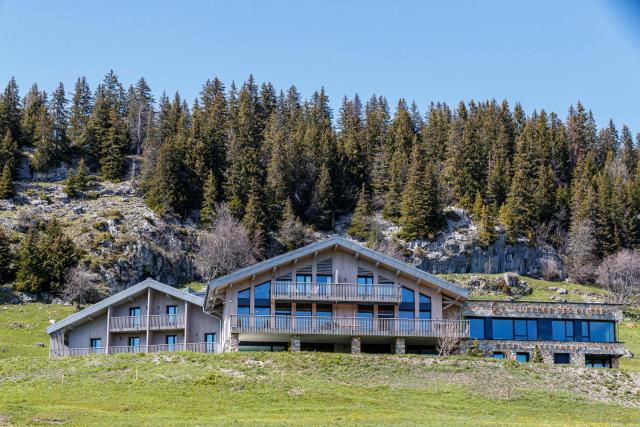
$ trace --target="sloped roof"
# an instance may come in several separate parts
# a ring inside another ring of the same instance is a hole
[[[110,306],[118,303],[149,288],[154,289],[178,299],[192,303],[203,307],[204,301],[203,297],[180,290],[167,285],[150,278],[147,278],[141,282],[113,295],[62,320],[55,323],[47,328],[47,333],[50,334],[59,330],[67,326],[72,325],[94,314],[98,314]]]
[[[358,253],[362,256],[378,262],[390,268],[429,282],[451,293],[464,298],[468,298],[468,290],[415,267],[386,255],[363,246],[355,242],[339,236],[335,236],[326,239],[283,254],[258,263],[213,280],[207,284],[207,294],[218,287],[245,279],[254,275],[316,252],[330,248],[335,245]]]

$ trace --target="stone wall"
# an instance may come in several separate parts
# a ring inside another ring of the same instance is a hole
[[[513,301],[487,301],[471,300],[466,302],[463,308],[463,315],[466,317],[512,317],[535,318],[568,319],[603,320],[611,320],[618,321],[622,320],[622,306],[617,304],[583,303],[539,302]]]
[[[626,354],[623,343],[607,343],[573,342],[533,341],[497,340],[477,340],[479,348],[486,357],[491,357],[493,352],[503,352],[506,358],[515,360],[517,352],[528,352],[532,358],[536,345],[539,348],[545,363],[554,364],[554,353],[570,353],[571,364],[579,366],[585,366],[585,354],[596,355],[608,355],[612,356],[616,359]],[[473,341],[465,341],[461,347],[461,352],[465,354],[472,345]]]

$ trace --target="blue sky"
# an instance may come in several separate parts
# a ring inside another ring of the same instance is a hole
[[[233,80],[240,83],[252,72],[258,81],[269,80],[280,89],[295,84],[305,97],[324,85],[337,112],[342,96],[384,94],[394,106],[399,96],[415,101],[423,112],[430,101],[444,101],[454,106],[459,100],[495,98],[521,102],[528,113],[541,107],[565,117],[568,107],[579,99],[592,110],[601,127],[612,117],[618,126],[626,122],[634,133],[640,132],[640,2],[636,0],[530,1],[299,1],[96,1],[48,1],[0,0],[0,86],[14,74],[24,95],[33,81],[49,92],[61,80],[69,91],[78,75],[86,75],[93,88],[112,67],[126,85],[144,76],[158,96],[165,89],[170,95],[177,90],[191,102],[206,79],[217,75],[228,84]]]

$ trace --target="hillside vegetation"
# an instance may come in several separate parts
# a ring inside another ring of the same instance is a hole
[[[414,425],[427,423],[446,425],[637,425],[640,418],[640,366],[635,359],[623,359],[621,370],[599,370],[531,364],[524,365],[487,359],[460,357],[439,358],[419,356],[325,354],[321,353],[247,353],[208,355],[187,353],[173,354],[96,356],[48,360],[47,355],[48,340],[44,330],[52,317],[58,320],[74,311],[73,307],[51,304],[0,305],[0,425],[44,425],[57,424],[80,425],[182,425],[186,424],[321,425],[332,423],[367,425]],[[640,352],[640,327],[635,322],[623,322],[619,334],[633,352]],[[44,347],[33,346],[38,342],[45,343]]]

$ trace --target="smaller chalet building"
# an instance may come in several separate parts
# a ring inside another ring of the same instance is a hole
[[[438,345],[445,341],[458,343],[461,353],[476,343],[485,356],[528,362],[538,350],[547,363],[600,367],[617,367],[618,358],[625,354],[624,346],[617,338],[617,323],[622,317],[621,306],[606,304],[494,301],[469,300],[467,290],[419,269],[341,237],[332,237],[264,261],[209,282],[205,295],[184,292],[149,279],[50,326],[51,357],[93,353],[181,351],[215,352],[232,351],[309,351],[437,354]]]
[[[55,357],[96,353],[103,354],[173,351],[218,352],[217,336],[220,329],[221,320],[202,310],[204,300],[201,295],[185,292],[151,279],[147,279],[100,302],[51,325],[47,330],[50,337],[50,356]]]

